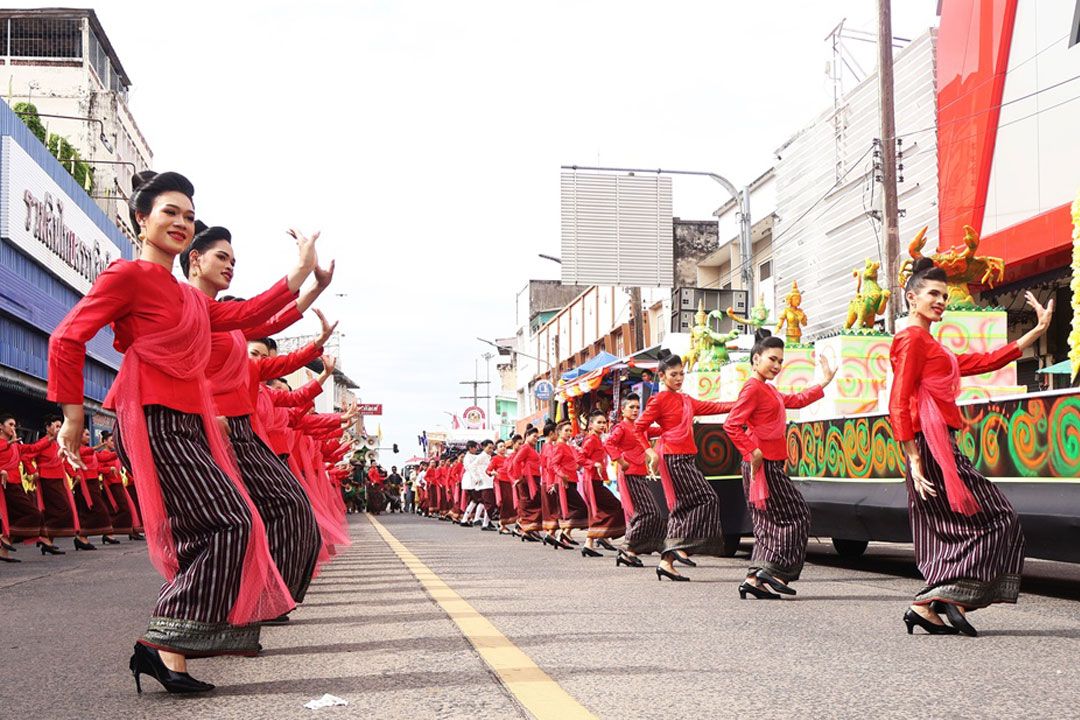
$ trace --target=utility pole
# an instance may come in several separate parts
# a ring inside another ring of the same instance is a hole
[[[633,337],[634,347],[632,352],[639,352],[644,349],[644,335],[641,288],[638,286],[634,286],[629,289],[631,308],[631,320],[633,327]]]
[[[885,320],[886,332],[895,332],[895,319],[900,309],[900,290],[897,284],[899,253],[899,245],[895,116],[894,109],[893,44],[891,21],[891,0],[878,0],[879,16],[878,48],[879,54],[878,66],[880,101],[883,193],[884,206],[883,221],[885,236],[885,263],[886,287],[892,292]]]

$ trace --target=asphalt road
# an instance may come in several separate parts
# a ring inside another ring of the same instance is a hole
[[[921,585],[905,546],[875,545],[858,561],[839,560],[826,545],[815,544],[795,601],[739,601],[735,589],[745,570],[745,553],[734,559],[704,558],[688,583],[657,582],[653,569],[616,568],[612,557],[596,559],[411,516],[383,515],[378,519],[403,545],[589,711],[603,718],[743,718],[761,715],[824,718],[1080,717],[1080,566],[1031,561],[1020,604],[990,608],[972,616],[981,638],[908,636],[900,618],[908,600]],[[149,678],[138,697],[125,665],[160,583],[140,543],[45,558],[23,545],[20,565],[0,564],[0,718],[180,718],[528,718],[522,706],[364,516],[351,516],[354,544],[325,569],[289,626],[263,630],[264,653],[256,659],[220,658],[191,661],[192,674],[219,685],[208,696],[168,696]],[[348,700],[349,706],[308,711],[302,704],[327,692]]]

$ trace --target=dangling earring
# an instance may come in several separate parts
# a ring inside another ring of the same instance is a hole
[[[140,230],[138,236],[138,238],[140,242],[145,242],[146,239],[145,228],[144,226],[140,226]]]

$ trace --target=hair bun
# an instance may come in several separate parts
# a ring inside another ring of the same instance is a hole
[[[912,275],[923,273],[935,267],[935,264],[932,258],[923,256],[916,259],[912,266]]]
[[[768,330],[764,328],[760,328],[755,331],[755,342],[758,343],[772,336],[772,333]]]
[[[157,176],[156,172],[150,170],[146,170],[135,173],[132,178],[132,192],[137,192],[151,181]]]
[[[657,352],[657,356],[660,361],[664,360],[669,357],[671,357],[673,353],[669,349],[663,348]]]
[[[210,228],[204,222],[200,220],[196,220],[194,224],[194,232],[196,236]]]

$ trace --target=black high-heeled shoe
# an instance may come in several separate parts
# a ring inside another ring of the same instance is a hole
[[[755,586],[745,580],[737,589],[741,599],[745,600],[748,593],[758,600],[774,599],[780,599],[779,595],[774,594],[763,588]]]
[[[680,582],[689,581],[691,578],[668,571],[662,567],[658,566],[656,568],[656,572],[659,582],[665,577],[673,581]]]
[[[141,533],[137,532],[129,533],[129,539],[133,541],[145,541],[145,537]]]
[[[2,548],[11,552],[17,552],[16,547],[9,543],[4,541],[0,541],[0,546],[4,547]]]
[[[620,550],[616,558],[616,567],[624,565],[628,567],[637,567],[639,568],[644,566],[640,558],[628,554]]]
[[[943,624],[937,624],[923,617],[910,608],[904,613],[903,620],[907,628],[908,635],[912,635],[914,626],[917,625],[925,630],[928,634],[937,635],[944,635],[957,634],[959,631],[954,627]]]
[[[52,555],[62,555],[67,553],[54,545],[49,544],[39,541],[35,544],[40,550],[43,556],[47,554]]]
[[[565,532],[561,532],[559,535],[559,539],[564,545],[571,546],[577,546],[581,544],[572,538],[569,534]]]
[[[774,590],[779,593],[793,596],[797,594],[797,591],[779,580],[765,570],[758,570],[756,574],[756,578],[767,584]]]
[[[598,538],[595,542],[603,548],[610,551],[615,552],[619,552],[619,549],[610,542],[605,538]]]
[[[76,551],[83,550],[95,551],[97,548],[90,543],[81,541],[77,538],[74,538],[73,541]]]
[[[120,541],[107,535],[102,535],[102,545],[113,545],[120,544]]]
[[[535,532],[527,532],[522,534],[520,539],[524,542],[542,542],[542,538],[538,536]]]
[[[944,613],[948,620],[951,626],[959,632],[970,637],[978,637],[978,632],[970,623],[955,604],[940,601],[936,601],[931,604],[931,608],[940,615]]]
[[[674,557],[674,561],[686,566],[693,567],[697,567],[697,563],[688,557],[682,557],[676,553]]]
[[[13,563],[21,563],[21,560],[7,556],[0,556],[0,562]]]
[[[138,643],[134,647],[134,652],[129,662],[129,668],[133,675],[136,683],[137,693],[142,694],[140,675],[144,674],[152,676],[170,693],[187,693],[204,692],[214,689],[214,685],[196,680],[185,672],[175,672],[166,667],[157,650]]]
[[[583,557],[603,557],[602,553],[599,552],[587,546],[582,546],[580,550]]]

